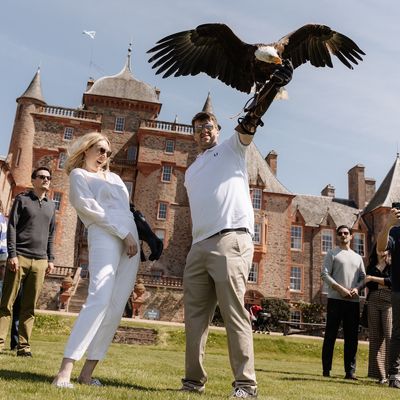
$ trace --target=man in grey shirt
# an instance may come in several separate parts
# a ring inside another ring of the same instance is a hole
[[[32,183],[33,189],[20,194],[15,199],[9,217],[7,236],[8,259],[0,305],[0,351],[4,348],[14,303],[21,285],[22,285],[22,295],[20,307],[19,341],[17,351],[17,356],[32,357],[30,341],[35,315],[34,310],[37,301],[44,281],[45,274],[50,273],[54,266],[53,244],[55,224],[55,205],[46,195],[50,189],[51,173],[47,167],[39,167],[32,172]]]
[[[362,287],[365,276],[365,270],[362,257],[350,248],[350,243],[352,238],[351,229],[345,225],[341,225],[336,230],[339,246],[329,251],[325,257],[321,277],[328,287],[328,296],[326,325],[322,353],[323,376],[329,377],[332,364],[333,351],[339,327],[341,322],[343,323],[344,345],[344,357],[345,379],[349,379],[356,380],[355,372],[356,364],[356,356],[358,344],[358,331],[360,311],[359,302],[359,293]]]

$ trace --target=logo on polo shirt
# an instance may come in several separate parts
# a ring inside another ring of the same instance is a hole
[[[216,157],[220,154],[217,152],[213,154],[214,156],[215,157]]]

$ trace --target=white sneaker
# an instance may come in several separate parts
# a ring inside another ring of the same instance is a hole
[[[257,392],[251,393],[244,389],[245,388],[238,387],[236,388],[235,388],[231,398],[257,398]]]

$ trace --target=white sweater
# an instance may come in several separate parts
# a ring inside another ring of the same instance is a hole
[[[109,233],[123,239],[128,235],[129,229],[120,221],[134,219],[129,207],[129,194],[125,185],[119,176],[111,172],[106,172],[106,180],[100,178],[98,174],[79,168],[74,168],[70,174],[70,192],[69,196],[70,202],[76,210],[79,217],[83,223],[87,228],[92,224],[96,224],[104,229]]]

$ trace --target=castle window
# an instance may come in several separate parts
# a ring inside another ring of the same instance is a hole
[[[302,250],[302,228],[301,226],[293,225],[291,227],[291,249],[294,250]]]
[[[298,310],[290,310],[290,322],[295,323],[296,325],[296,323],[300,324],[301,322],[301,312]]]
[[[21,148],[18,148],[16,157],[15,166],[17,167],[19,164],[21,156],[22,150]]]
[[[62,193],[60,192],[54,192],[53,195],[53,200],[55,207],[56,211],[60,211],[62,198]]]
[[[134,161],[136,160],[137,154],[137,146],[131,145],[133,146],[129,146],[127,150],[127,160]]]
[[[170,165],[163,165],[162,170],[162,174],[161,181],[164,182],[171,182],[172,176],[172,166]]]
[[[302,283],[302,272],[301,267],[297,266],[293,266],[292,268],[291,266],[290,281],[290,290],[293,291],[301,291]]]
[[[249,274],[248,279],[248,283],[257,283],[258,277],[258,263],[254,263],[253,261]]]
[[[262,190],[258,188],[254,188],[252,191],[252,200],[253,208],[258,210],[261,209],[262,201]]]
[[[81,263],[80,266],[81,270],[80,277],[83,278],[87,278],[89,275],[88,264],[86,263]]]
[[[261,224],[257,223],[255,223],[254,226],[254,230],[253,243],[260,244],[261,242]]]
[[[115,132],[122,132],[124,131],[125,121],[125,117],[116,117],[115,122],[115,129],[114,127]]]
[[[70,127],[66,127],[64,130],[64,134],[63,139],[68,141],[73,139],[74,129],[75,128]]]
[[[65,164],[67,157],[67,153],[65,152],[61,152],[59,155],[58,165],[58,169],[64,169]]]
[[[173,140],[166,139],[165,146],[165,153],[172,154],[174,153],[175,145],[175,141]]]
[[[160,202],[158,205],[157,219],[160,220],[166,220],[167,216],[167,212],[168,204],[164,202]]]
[[[353,236],[353,248],[356,253],[363,257],[365,256],[365,240],[364,236],[366,236],[362,233],[354,233]]]
[[[333,248],[333,231],[329,229],[324,229],[323,231],[322,229],[321,240],[322,253],[326,253]]]

